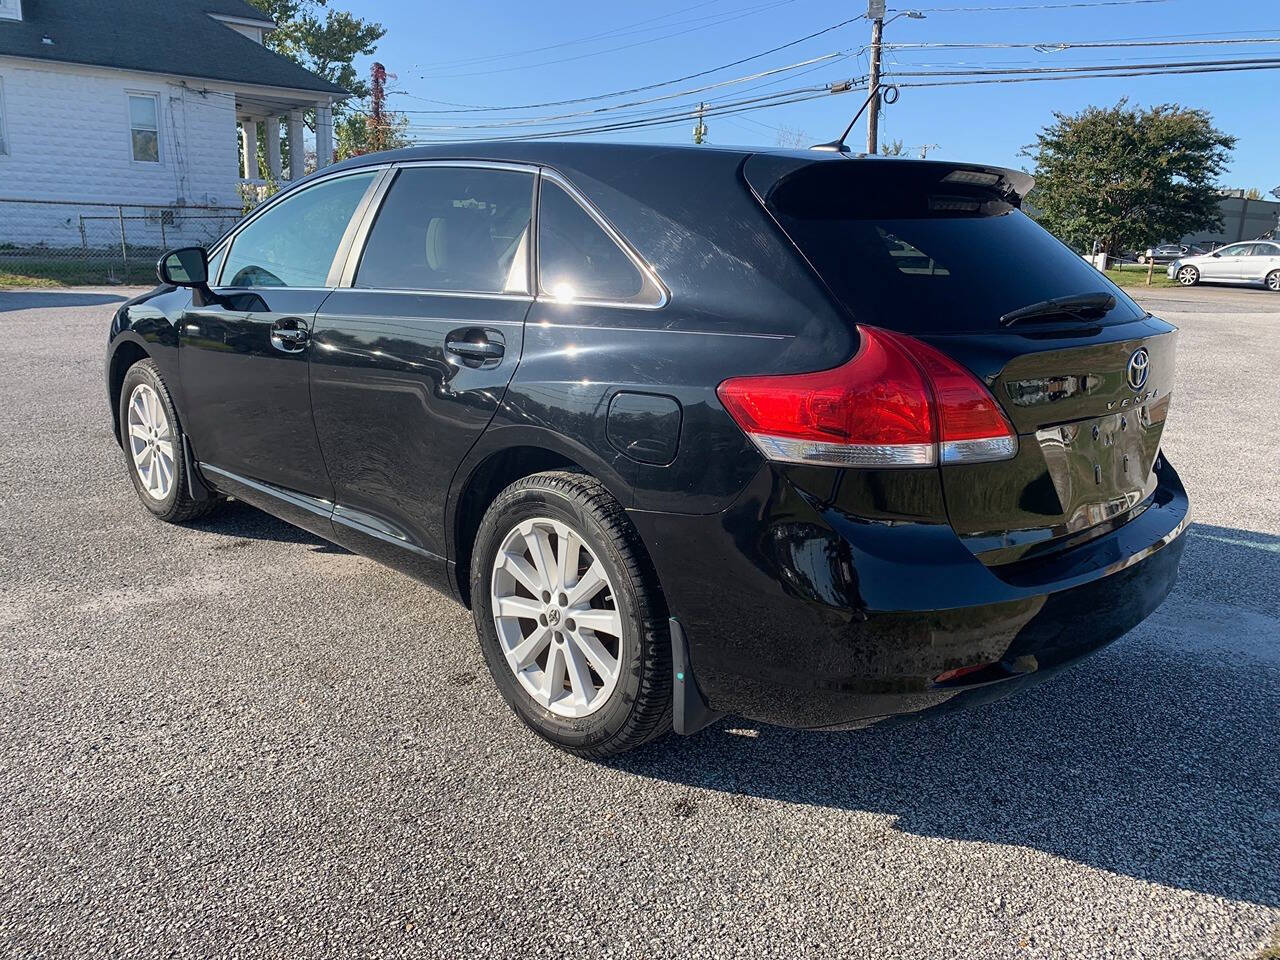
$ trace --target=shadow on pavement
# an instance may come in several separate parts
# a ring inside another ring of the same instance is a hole
[[[672,736],[610,765],[640,775],[712,790],[823,807],[891,815],[898,830],[918,835],[1023,846],[1138,879],[1272,907],[1280,905],[1280,618],[1280,537],[1200,525],[1189,531],[1181,581],[1165,605],[1121,641],[1036,687],[969,711],[892,727],[835,733],[794,731],[728,719],[688,740]]]
[[[61,307],[73,307],[103,305],[121,303],[128,299],[125,295],[57,289],[47,290],[11,291],[0,290],[0,312],[34,309],[47,309]]]
[[[275,517],[255,507],[237,500],[230,500],[223,503],[211,514],[189,523],[191,528],[232,538],[232,543],[238,540],[255,540],[298,544],[312,547],[314,552],[345,554],[349,551],[318,536]]]

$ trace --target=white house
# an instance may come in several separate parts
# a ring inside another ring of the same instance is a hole
[[[325,166],[333,154],[332,108],[347,92],[262,46],[263,36],[276,26],[245,0],[0,0],[0,244],[89,245],[91,226],[114,215],[143,222],[133,228],[133,243],[140,229],[153,235],[156,222],[169,225],[167,240],[180,239],[184,222],[200,219],[191,208],[222,208],[233,213],[241,204],[238,182],[258,179],[258,137],[262,137],[269,170],[277,180],[301,175],[304,150],[291,151],[293,169],[283,169],[280,143],[302,144],[304,113],[314,111],[316,164]]]

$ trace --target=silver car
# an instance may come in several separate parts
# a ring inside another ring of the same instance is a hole
[[[1200,282],[1242,284],[1263,284],[1272,292],[1280,292],[1280,241],[1258,240],[1227,245],[1209,254],[1181,257],[1171,262],[1167,269],[1167,276],[1183,285],[1194,285]]]

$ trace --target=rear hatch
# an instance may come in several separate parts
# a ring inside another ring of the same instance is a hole
[[[1176,328],[1149,315],[1100,273],[1020,211],[1021,199],[1033,183],[1027,175],[997,168],[929,162],[834,157],[824,160],[759,154],[749,159],[743,171],[749,184],[855,322],[896,331],[929,343],[976,374],[996,398],[1019,437],[1013,458],[980,463],[943,463],[940,468],[950,524],[982,560],[996,566],[1059,550],[1114,528],[1142,511],[1156,486],[1155,467],[1174,374]]]

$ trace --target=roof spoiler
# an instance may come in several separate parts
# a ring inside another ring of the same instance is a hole
[[[905,165],[914,172],[936,177],[939,186],[987,186],[1018,207],[1035,185],[1034,177],[1025,172],[992,165],[891,157],[881,157],[816,150],[806,154],[798,152],[752,154],[743,164],[743,176],[750,188],[763,200],[784,180],[816,164],[842,163],[851,164],[850,172],[855,178],[857,166]]]

